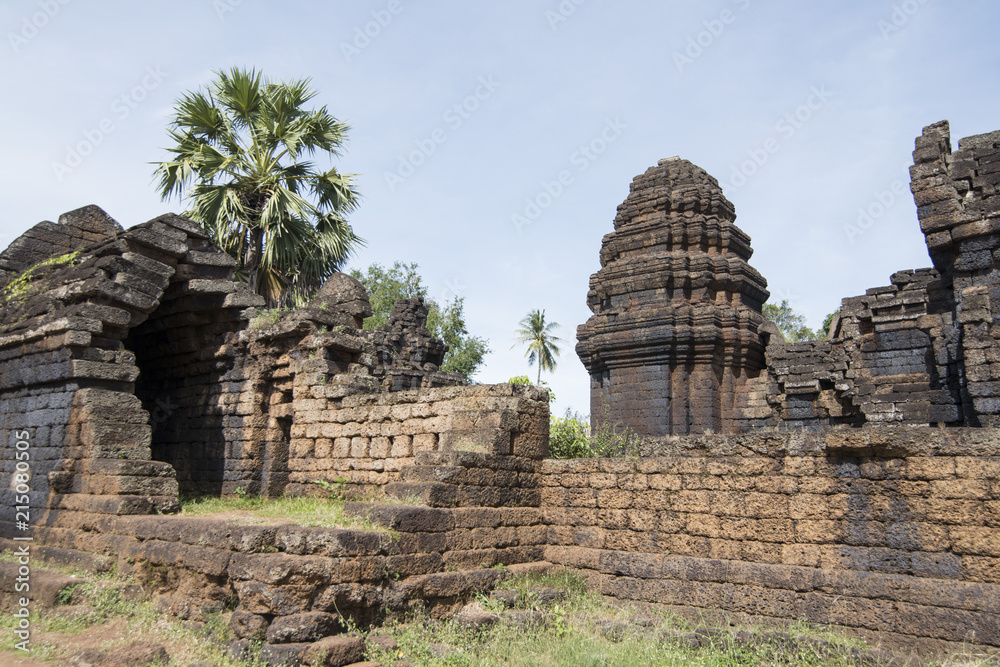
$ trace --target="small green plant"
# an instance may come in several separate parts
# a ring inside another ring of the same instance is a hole
[[[59,591],[57,605],[68,605],[72,599],[75,591],[79,588],[79,584],[69,586]]]
[[[569,631],[569,627],[567,621],[567,611],[561,606],[557,604],[552,607],[549,612],[549,620],[554,634],[558,637],[564,637]]]
[[[282,316],[285,311],[279,308],[259,311],[258,315],[251,320],[249,326],[250,329],[260,329],[275,325],[281,320]]]
[[[506,383],[517,386],[534,386],[534,384],[528,376],[519,376],[511,377]],[[549,389],[549,400],[550,404],[554,403],[556,399],[554,391],[549,387],[548,383],[544,381],[540,381],[539,387]]]
[[[330,481],[323,479],[315,480],[312,482],[327,492],[327,497],[332,499],[343,500],[347,498],[347,486],[348,480],[342,477],[338,477]]]
[[[488,594],[481,592],[477,592],[473,598],[476,603],[485,610],[492,613],[502,613],[506,608],[503,600],[491,598]]]
[[[246,499],[247,495],[247,490],[245,486],[241,486],[236,488],[234,492],[236,497],[240,500]]]

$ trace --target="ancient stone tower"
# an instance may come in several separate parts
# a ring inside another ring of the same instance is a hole
[[[752,253],[749,237],[735,225],[735,206],[726,199],[716,179],[689,161],[670,157],[636,178],[614,221],[615,231],[602,239],[601,270],[591,277],[588,303],[594,314],[578,331],[577,352],[591,376],[591,414],[596,423],[606,420],[631,426],[641,436],[736,431],[736,399],[749,377],[756,377],[765,366],[761,329],[767,326],[760,309],[768,297],[765,279],[747,263]]]

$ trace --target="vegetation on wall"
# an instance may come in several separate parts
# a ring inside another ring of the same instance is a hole
[[[550,416],[549,457],[558,459],[585,458],[635,457],[640,455],[641,437],[626,425],[605,418],[594,431],[590,427],[589,418],[567,409],[563,417]]]
[[[469,382],[483,365],[485,356],[491,351],[485,338],[472,335],[467,328],[464,312],[464,298],[456,297],[442,305],[428,296],[428,288],[423,283],[416,263],[407,264],[396,260],[388,270],[377,263],[370,265],[365,271],[353,270],[349,274],[359,280],[368,292],[373,314],[364,321],[364,329],[371,329],[387,326],[396,300],[423,297],[428,313],[426,326],[431,335],[444,341],[449,346],[440,370],[458,373]]]

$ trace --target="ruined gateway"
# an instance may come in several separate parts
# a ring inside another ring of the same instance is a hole
[[[510,572],[562,565],[579,571],[603,595],[667,605],[684,613],[708,610],[841,625],[907,640],[1000,647],[1000,363],[996,266],[1000,132],[963,139],[953,154],[947,123],[926,127],[914,151],[913,192],[935,268],[898,272],[887,286],[846,300],[829,340],[788,345],[760,314],[767,283],[750,265],[750,238],[734,225],[735,211],[711,176],[684,159],[665,160],[637,178],[602,248],[602,264],[587,297],[595,316],[580,328],[578,351],[592,377],[592,415],[630,425],[647,437],[641,459],[548,460],[548,393],[528,386],[466,386],[438,369],[445,349],[426,332],[422,302],[399,302],[387,329],[363,331],[360,322],[370,311],[365,291],[348,276],[335,275],[306,309],[274,315],[232,278],[234,265],[192,222],[169,214],[126,230],[93,206],[38,224],[0,254],[0,435],[3,439],[0,546],[9,551],[30,534],[35,557],[116,565],[145,583],[167,610],[191,618],[235,602],[232,625],[238,635],[282,643],[280,629],[323,614],[346,614],[363,621],[419,603],[444,614],[472,594]],[[396,529],[398,540],[359,530],[250,525],[175,516],[179,494],[314,494],[323,480],[420,500],[420,505],[350,502],[346,510]],[[30,526],[20,524],[14,507],[30,497]]]

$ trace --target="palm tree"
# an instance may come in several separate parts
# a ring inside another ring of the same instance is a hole
[[[538,362],[538,377],[536,385],[541,385],[540,377],[542,370],[553,371],[557,365],[555,359],[559,353],[559,349],[554,342],[561,340],[550,332],[561,325],[554,322],[546,323],[544,310],[532,310],[520,323],[520,328],[516,330],[518,337],[511,350],[519,344],[528,343],[528,349],[525,355],[528,359],[529,366]]]
[[[186,93],[176,105],[168,132],[175,145],[168,149],[174,159],[155,163],[161,197],[166,200],[175,194],[190,200],[191,208],[186,214],[205,228],[214,242],[239,261],[237,273],[255,293],[265,296],[272,307],[305,300],[332,274],[342,266],[356,247],[364,243],[345,220],[345,215],[356,208],[359,196],[354,187],[354,175],[339,173],[335,167],[322,172],[308,159],[318,152],[325,158],[339,156],[349,128],[323,108],[308,111],[302,107],[315,96],[307,80],[276,83],[264,79],[260,73],[236,68],[218,73],[206,92]]]

